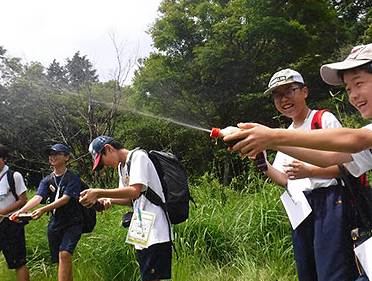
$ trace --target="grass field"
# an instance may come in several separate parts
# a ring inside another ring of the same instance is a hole
[[[290,226],[279,198],[282,190],[261,177],[254,176],[248,177],[244,189],[238,190],[233,184],[227,188],[222,186],[208,174],[191,184],[191,192],[198,206],[191,205],[190,217],[186,222],[174,227],[177,256],[173,254],[172,280],[181,281],[223,280],[240,281],[260,280],[271,281],[296,281],[296,274],[290,235]],[[138,267],[133,247],[125,243],[126,231],[120,224],[122,216],[129,208],[117,206],[97,216],[97,226],[91,234],[84,234],[75,251],[73,264],[74,280],[122,280],[131,281],[140,280]],[[32,281],[57,280],[57,267],[51,263],[46,235],[46,225],[49,217],[45,216],[39,220],[30,222],[26,227],[28,263]],[[14,271],[8,270],[2,254],[0,260],[0,281],[16,280]]]

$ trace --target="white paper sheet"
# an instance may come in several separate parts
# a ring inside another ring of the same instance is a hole
[[[354,249],[359,261],[362,265],[370,281],[371,279],[372,281],[372,238],[369,238],[363,243]]]
[[[292,189],[291,193],[289,194],[286,190],[281,196],[281,200],[283,204],[288,216],[293,229],[296,229],[301,223],[312,211],[312,210],[304,194],[301,190],[297,189],[298,190]]]

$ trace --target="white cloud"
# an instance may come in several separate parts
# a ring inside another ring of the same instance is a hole
[[[99,73],[101,80],[109,79],[112,72],[117,66],[115,50],[109,35],[114,33],[117,39],[117,43],[125,42],[125,50],[127,55],[123,57],[124,61],[130,59],[138,52],[139,57],[147,56],[152,49],[151,45],[152,39],[146,32],[153,23],[158,14],[157,9],[162,0],[108,0],[104,1],[90,0],[67,0],[63,1],[43,0],[14,0],[12,1],[2,1],[1,5],[2,13],[0,20],[0,45],[7,49],[10,55],[22,58],[27,61],[37,61],[48,67],[54,58],[63,63],[66,58],[71,58],[77,50],[87,56]]]

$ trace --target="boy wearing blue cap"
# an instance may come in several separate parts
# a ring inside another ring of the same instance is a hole
[[[20,213],[24,213],[41,204],[47,204],[35,210],[31,213],[32,219],[39,219],[45,212],[51,212],[51,217],[47,229],[51,259],[53,263],[59,263],[58,270],[58,281],[65,281],[72,280],[72,256],[75,248],[82,234],[81,214],[77,208],[78,200],[81,189],[81,183],[79,175],[67,169],[66,164],[68,162],[70,150],[66,145],[58,143],[45,150],[49,158],[49,162],[53,168],[53,173],[43,178],[34,197],[23,207],[11,217],[16,220]]]
[[[145,195],[149,186],[165,203],[165,199],[160,180],[154,165],[145,151],[139,150],[133,150],[129,151],[111,137],[105,136],[99,136],[90,143],[89,150],[94,160],[93,171],[98,171],[104,166],[118,169],[119,177],[119,187],[112,189],[87,189],[82,192],[80,202],[87,207],[93,206],[96,202],[102,198],[107,198],[108,202],[121,205],[132,205],[135,212],[132,219],[132,226],[137,214],[141,225],[141,229],[136,229],[142,232],[147,239],[143,244],[137,243],[133,243],[137,251],[137,260],[139,264],[142,280],[150,281],[154,281],[171,278],[171,267],[172,251],[170,238],[168,221],[162,208],[152,203]],[[144,221],[145,216],[151,219],[146,221],[151,223],[153,227],[147,227]],[[131,226],[128,232],[131,233]]]

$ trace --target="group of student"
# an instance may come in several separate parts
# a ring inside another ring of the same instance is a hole
[[[316,111],[308,108],[305,101],[309,91],[300,74],[292,69],[285,69],[274,74],[265,93],[271,96],[278,111],[293,120],[288,129],[272,129],[256,123],[238,123],[239,131],[224,137],[224,141],[229,142],[235,139],[242,140],[230,148],[254,159],[255,155],[267,149],[278,150],[273,165],[268,164],[267,176],[280,186],[301,189],[313,211],[292,233],[292,239],[299,280],[337,281],[342,280],[368,280],[366,274],[359,274],[354,260],[353,243],[350,233],[353,218],[349,214],[345,187],[336,180],[343,175],[339,165],[343,165],[356,178],[372,168],[372,123],[360,129],[342,128],[336,118],[329,111],[322,115],[320,130],[312,130],[311,125]],[[344,61],[328,64],[321,67],[320,73],[323,80],[330,85],[344,85],[350,102],[361,114],[365,118],[372,118],[372,44],[355,46]],[[309,178],[307,182],[300,179]]]
[[[311,110],[305,102],[310,92],[300,73],[291,69],[283,69],[274,74],[270,80],[265,94],[270,95],[278,111],[293,120],[288,129],[272,129],[256,123],[238,123],[240,131],[223,137],[227,143],[235,139],[243,139],[231,148],[253,158],[266,149],[278,150],[274,163],[267,163],[268,169],[265,174],[280,186],[300,189],[304,194],[313,212],[292,231],[292,240],[299,281],[343,281],[368,280],[367,276],[359,274],[354,258],[353,243],[350,234],[350,219],[345,202],[345,189],[341,182],[336,179],[343,175],[338,165],[343,163],[350,173],[357,176],[372,168],[372,124],[360,129],[341,128],[340,122],[329,112],[323,112],[321,119],[320,130],[312,130],[313,119],[318,110]],[[80,203],[90,208],[98,202],[106,209],[115,204],[131,206],[140,213],[153,214],[153,226],[150,230],[146,245],[135,244],[142,280],[158,280],[171,278],[172,247],[166,215],[160,207],[153,204],[143,195],[149,186],[165,201],[159,177],[152,162],[144,150],[129,151],[111,137],[101,135],[92,141],[89,148],[94,160],[93,171],[98,171],[104,166],[118,169],[119,177],[118,189],[87,189],[82,191],[79,176],[65,168],[70,154],[68,147],[62,144],[56,144],[47,150],[49,162],[53,168],[52,181],[46,176],[40,183],[35,196],[26,203],[26,187],[20,173],[14,173],[17,197],[17,201],[9,190],[9,185],[5,176],[9,168],[6,164],[10,152],[3,146],[0,147],[0,247],[10,268],[16,269],[18,280],[29,280],[26,264],[26,249],[23,226],[17,223],[17,217],[49,199],[49,203],[31,212],[32,218],[38,219],[46,212],[52,213],[48,226],[48,238],[52,260],[59,263],[58,274],[59,280],[72,280],[72,254],[82,234],[80,217],[73,210],[73,204]],[[320,73],[324,81],[332,86],[345,84],[350,103],[366,118],[372,117],[372,44],[355,46],[344,61],[322,66]],[[298,179],[308,178],[305,184]],[[130,173],[127,163],[131,158]],[[3,187],[6,192],[2,198]],[[10,220],[5,217],[11,213]]]
[[[93,171],[98,171],[105,166],[119,169],[119,187],[112,189],[88,189],[82,190],[82,184],[79,175],[71,171],[67,167],[70,151],[66,144],[58,143],[45,150],[54,172],[42,179],[34,197],[27,201],[26,188],[22,175],[18,172],[14,172],[15,189],[12,193],[10,181],[6,175],[10,172],[7,163],[10,153],[6,146],[0,145],[0,249],[3,253],[9,269],[16,269],[17,281],[26,281],[30,279],[26,256],[25,230],[21,219],[23,214],[31,210],[31,219],[39,219],[43,214],[47,213],[51,214],[47,229],[48,240],[52,263],[58,263],[58,281],[73,281],[72,264],[72,255],[82,234],[82,214],[79,210],[78,203],[90,208],[98,202],[105,211],[113,204],[133,206],[139,216],[151,213],[156,217],[151,228],[147,228],[146,239],[145,243],[133,243],[137,251],[137,260],[139,264],[142,280],[154,281],[171,278],[172,244],[166,214],[160,206],[155,205],[144,196],[148,186],[165,202],[165,198],[158,174],[152,162],[144,151],[129,151],[111,137],[105,136],[99,136],[90,143],[89,149],[94,160]],[[130,176],[127,163],[130,158],[131,163]],[[44,206],[35,209],[40,203]]]

